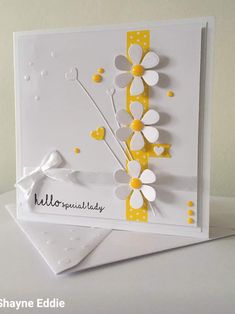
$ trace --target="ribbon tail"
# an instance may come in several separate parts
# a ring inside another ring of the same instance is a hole
[[[18,180],[15,186],[21,190],[24,195],[25,199],[27,199],[28,200],[35,186],[36,182],[36,180],[30,176],[26,176],[19,180]]]
[[[51,169],[47,169],[49,170],[45,171],[45,175],[51,179],[58,181],[73,181],[72,178],[76,171],[72,170],[73,169],[61,168],[53,168]]]

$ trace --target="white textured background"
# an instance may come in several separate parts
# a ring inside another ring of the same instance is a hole
[[[235,59],[234,55],[235,49],[235,0],[229,0],[0,0],[0,143],[1,147],[0,162],[0,193],[12,189],[15,179],[15,144],[13,68],[12,32],[17,31],[47,28],[76,27],[88,25],[112,24],[150,20],[154,21],[168,19],[208,16],[216,16],[215,56],[214,65],[214,87],[212,145],[212,195],[235,196],[235,173],[234,169],[235,141],[235,103],[233,94],[235,90]]]

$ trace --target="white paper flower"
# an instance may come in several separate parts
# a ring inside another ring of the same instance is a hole
[[[137,209],[141,208],[144,204],[144,200],[143,195],[148,201],[153,202],[156,198],[156,191],[152,186],[148,185],[156,181],[156,177],[154,173],[150,170],[145,168],[141,174],[141,166],[139,162],[135,160],[131,160],[133,161],[128,162],[128,173],[123,170],[119,170],[115,172],[114,177],[117,182],[123,184],[116,188],[115,193],[118,198],[122,200],[126,200],[129,195],[131,195],[130,200],[130,204],[132,208]]]
[[[133,134],[131,139],[130,146],[131,150],[141,150],[145,145],[144,137],[148,142],[152,143],[156,142],[159,136],[159,131],[155,127],[151,126],[159,121],[159,116],[158,112],[152,109],[148,110],[143,116],[144,109],[142,104],[138,102],[133,102],[130,106],[131,115],[124,109],[117,112],[116,118],[119,123],[125,126],[119,128],[116,133],[117,138],[121,141],[125,141]]]
[[[132,44],[129,49],[128,52],[131,62],[123,55],[118,55],[115,59],[115,65],[118,70],[125,71],[125,73],[122,73],[116,76],[115,81],[116,85],[121,88],[125,87],[132,81],[130,89],[130,93],[134,96],[139,95],[144,92],[144,85],[143,80],[149,86],[153,86],[157,84],[159,79],[159,76],[157,72],[151,69],[158,65],[159,61],[159,58],[157,54],[151,51],[146,53],[143,58],[143,51],[141,46],[136,44]]]

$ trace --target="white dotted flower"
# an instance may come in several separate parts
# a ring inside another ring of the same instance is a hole
[[[115,193],[118,198],[125,201],[130,194],[130,204],[132,208],[137,209],[141,208],[144,203],[144,198],[146,198],[149,202],[153,202],[156,198],[156,191],[152,186],[148,185],[156,181],[156,177],[154,173],[150,170],[145,168],[141,174],[141,166],[139,162],[135,160],[131,160],[133,161],[128,162],[128,172],[123,170],[119,170],[115,172],[114,177],[117,182],[123,184],[116,188]]]
[[[149,86],[153,86],[157,84],[159,79],[159,76],[157,72],[151,69],[158,65],[159,61],[159,58],[157,54],[151,51],[146,53],[143,58],[143,51],[141,46],[136,44],[132,44],[129,49],[128,52],[131,62],[123,55],[118,55],[115,59],[115,65],[118,70],[125,71],[125,73],[122,73],[116,76],[115,81],[116,85],[121,88],[125,87],[132,81],[130,89],[130,93],[134,96],[139,95],[144,92],[144,85],[143,80]]]
[[[119,123],[125,126],[119,128],[116,133],[117,138],[121,141],[125,141],[132,135],[133,135],[130,142],[130,146],[131,150],[141,150],[145,145],[144,137],[148,142],[152,143],[156,142],[159,136],[159,131],[155,127],[151,126],[159,121],[159,116],[158,112],[152,109],[148,110],[143,116],[144,109],[142,104],[138,102],[134,102],[130,104],[130,109],[131,115],[124,109],[117,112],[116,118]]]

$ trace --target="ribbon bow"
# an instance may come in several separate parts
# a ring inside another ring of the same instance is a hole
[[[70,169],[62,168],[57,168],[62,164],[63,160],[62,157],[58,151],[53,151],[48,155],[44,157],[39,167],[38,167],[28,174],[19,179],[16,184],[16,187],[19,187],[24,194],[25,198],[28,200],[34,189],[37,183],[42,179],[46,177],[59,181],[71,180],[70,175],[75,172],[74,171]]]

